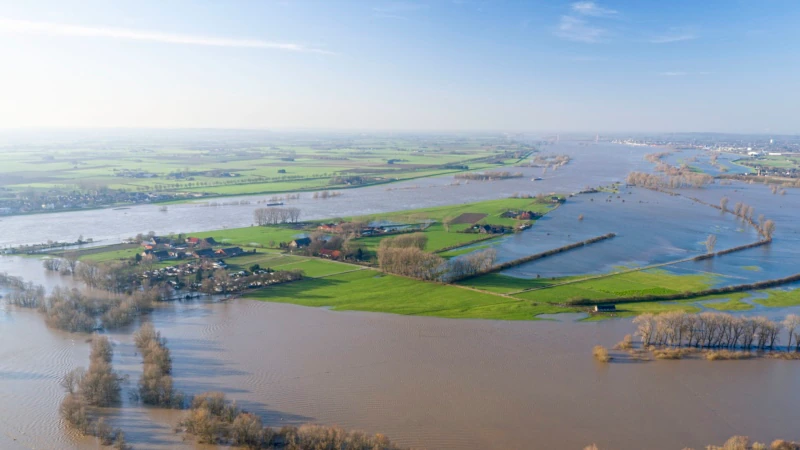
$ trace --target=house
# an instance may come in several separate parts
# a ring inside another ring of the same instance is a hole
[[[202,259],[208,259],[216,257],[216,252],[212,249],[202,249],[200,250],[196,250],[194,253],[195,257]]]
[[[151,254],[153,258],[157,261],[162,261],[167,260],[172,258],[172,257],[168,251],[164,250],[159,250],[157,251],[153,251]]]
[[[614,312],[617,310],[616,309],[615,305],[611,304],[606,304],[604,305],[595,305],[594,310],[596,312]]]
[[[231,257],[242,255],[245,252],[239,247],[229,247],[231,248],[226,248],[217,250],[216,253],[218,256]]]
[[[333,259],[335,260],[340,258],[342,253],[338,250],[321,249],[318,254],[323,257]]]
[[[200,244],[201,240],[200,238],[194,237],[187,237],[185,240],[186,244],[194,246]]]
[[[334,223],[326,223],[318,226],[318,230],[320,231],[327,232],[333,232],[338,231],[338,225]]]
[[[305,238],[299,238],[292,241],[287,245],[291,248],[299,248],[306,247],[311,244],[311,239],[307,237]]]

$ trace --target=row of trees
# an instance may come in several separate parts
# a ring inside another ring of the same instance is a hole
[[[259,226],[274,225],[282,223],[297,223],[301,214],[301,209],[292,207],[290,208],[283,208],[270,207],[266,208],[259,208],[254,211],[254,217],[255,221]]]
[[[455,179],[474,180],[479,181],[496,180],[514,178],[520,178],[524,176],[521,172],[495,171],[486,171],[484,172],[473,172],[459,173],[455,175]]]
[[[342,194],[341,192],[335,191],[329,191],[325,191],[315,192],[312,194],[312,198],[315,199],[326,199],[341,196]]]
[[[705,185],[713,183],[713,177],[707,174],[690,172],[691,171],[680,171],[673,174],[660,175],[641,172],[630,172],[626,179],[627,184],[652,189],[663,189],[667,188],[672,189],[684,188],[688,187],[699,188]]]
[[[752,219],[755,213],[754,207],[741,202],[736,202],[732,210],[728,210],[729,200],[727,197],[723,197],[720,201],[719,208],[724,212],[730,212],[753,225],[764,238],[766,240],[772,240],[776,228],[774,220],[766,219],[762,213],[757,217],[757,222]]]
[[[346,450],[401,450],[383,435],[369,435],[359,432],[349,432],[340,428],[309,425],[299,427],[284,427],[278,430],[263,426],[261,419],[255,415],[239,409],[235,403],[227,402],[223,393],[215,392],[207,392],[194,397],[189,413],[179,425],[183,431],[196,437],[199,442],[211,444],[233,445],[250,449],[274,449],[297,450],[327,449]]]
[[[793,342],[795,351],[800,351],[800,316],[793,314],[788,315],[783,322],[775,322],[763,317],[739,317],[724,313],[708,312],[697,314],[691,314],[679,311],[656,314],[642,314],[634,319],[637,329],[636,333],[640,338],[644,346],[654,345],[659,346],[709,348],[774,350],[780,339],[781,328],[785,329],[788,337],[787,351],[792,349]]]
[[[83,434],[93,435],[98,437],[103,445],[112,445],[119,450],[127,448],[123,433],[119,430],[114,430],[107,424],[103,418],[93,419],[89,413],[89,407],[105,407],[117,405],[120,401],[122,377],[112,368],[113,348],[107,337],[97,335],[92,338],[91,347],[90,362],[88,370],[80,368],[67,373],[62,379],[61,384],[66,391],[66,395],[59,408],[60,415],[66,424]]]
[[[185,396],[174,389],[171,375],[172,369],[172,361],[166,341],[151,323],[145,323],[134,335],[134,342],[143,359],[143,372],[139,381],[138,389],[139,399],[146,405],[164,406],[178,408],[183,407]]]

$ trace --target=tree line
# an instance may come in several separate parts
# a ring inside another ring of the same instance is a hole
[[[292,207],[290,208],[284,208],[269,207],[265,208],[259,208],[254,211],[254,218],[256,223],[260,226],[272,225],[290,223],[297,223],[301,214],[301,209]]]
[[[185,400],[185,395],[174,389],[172,375],[172,361],[166,341],[151,323],[145,323],[134,335],[134,342],[143,359],[143,371],[138,384],[138,397],[145,405],[161,406],[175,408],[182,408]]]
[[[95,335],[92,339],[91,344],[90,362],[88,370],[80,368],[67,373],[62,379],[61,385],[67,393],[59,408],[59,413],[65,423],[83,434],[96,436],[103,445],[113,445],[117,449],[123,449],[127,448],[124,435],[119,429],[114,430],[105,422],[104,418],[93,418],[90,413],[90,407],[106,407],[119,405],[121,397],[121,385],[123,378],[112,368],[113,348],[107,337]]]
[[[626,179],[627,184],[650,189],[674,189],[690,187],[699,188],[705,185],[713,183],[713,177],[707,174],[683,171],[661,175],[641,172],[633,172],[629,173]]]
[[[782,322],[776,322],[763,317],[740,317],[725,313],[707,312],[696,314],[675,311],[658,314],[643,314],[635,318],[633,322],[637,326],[636,335],[640,337],[643,346],[689,347],[713,349],[775,350],[780,339],[781,331],[785,330],[787,337],[786,351],[791,351],[794,342],[794,351],[800,352],[800,316],[793,314],[788,315]]]
[[[522,172],[495,171],[487,171],[483,172],[473,172],[459,173],[454,176],[457,179],[480,181],[495,180],[501,179],[518,178],[523,177]]]
[[[313,425],[304,425],[299,427],[287,426],[277,430],[263,425],[259,417],[238,408],[235,403],[228,402],[222,392],[208,392],[196,396],[192,401],[190,410],[179,426],[184,432],[193,436],[201,443],[239,446],[249,449],[269,449],[300,450],[323,449],[352,450],[401,450],[383,435],[370,435],[360,432],[346,431],[337,427],[328,427]]]

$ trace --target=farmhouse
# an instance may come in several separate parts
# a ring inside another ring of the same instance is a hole
[[[229,247],[231,248],[226,248],[217,250],[216,253],[218,256],[233,257],[238,256],[243,254],[245,252],[239,247]]]
[[[212,249],[200,249],[202,250],[197,250],[194,252],[194,256],[201,259],[207,259],[216,257],[216,252]]]
[[[292,241],[288,244],[289,247],[294,248],[299,248],[306,247],[311,244],[311,239],[307,237],[306,238],[302,238],[296,239]]]

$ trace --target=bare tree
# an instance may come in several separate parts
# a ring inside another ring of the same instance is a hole
[[[727,208],[729,201],[730,200],[726,197],[722,197],[720,201],[720,207],[723,212],[727,212]]]
[[[800,316],[795,314],[789,314],[783,322],[783,326],[787,331],[788,336],[787,347],[788,352],[791,348],[792,342],[794,338],[796,351],[800,351]]]
[[[716,235],[712,234],[707,237],[707,238],[704,244],[709,254],[714,252],[717,241],[717,239]]]
[[[775,230],[775,224],[773,220],[769,219],[764,222],[764,223],[762,227],[762,233],[766,240],[772,240]]]

